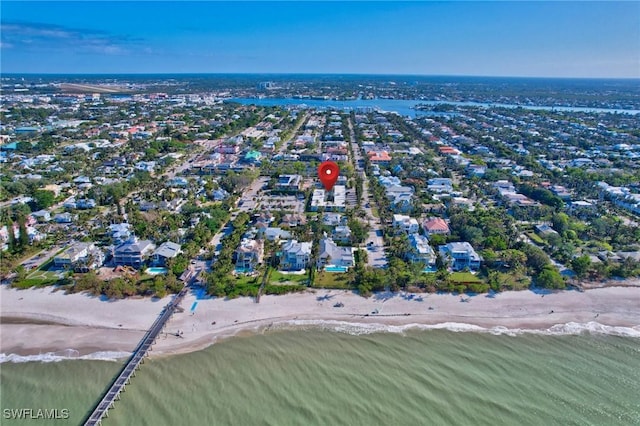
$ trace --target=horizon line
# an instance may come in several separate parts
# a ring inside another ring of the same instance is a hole
[[[535,76],[513,75],[483,75],[461,74],[424,74],[402,73],[376,73],[328,72],[324,73],[314,72],[103,72],[5,72],[0,71],[0,79],[9,76],[21,75],[28,76],[111,76],[115,75],[136,76],[157,76],[178,75],[182,76],[195,75],[231,75],[254,76],[268,75],[271,76],[293,76],[297,75],[310,76],[371,76],[420,77],[445,77],[468,78],[502,78],[525,79],[557,79],[586,80],[640,80],[640,76],[634,77],[606,77],[600,76],[596,77],[560,76]]]

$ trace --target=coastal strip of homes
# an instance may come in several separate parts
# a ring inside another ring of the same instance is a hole
[[[250,215],[231,255],[234,276],[260,276],[266,266],[291,275],[316,271],[342,275],[358,265],[360,249],[368,255],[367,265],[387,268],[391,256],[407,264],[422,264],[422,273],[465,271],[486,278],[488,269],[507,273],[519,256],[513,254],[532,245],[544,252],[566,276],[571,276],[577,258],[588,257],[591,272],[599,274],[596,263],[615,271],[634,270],[640,255],[637,232],[640,209],[640,187],[633,174],[640,151],[637,116],[561,112],[541,113],[494,108],[457,107],[449,111],[411,117],[369,109],[309,108],[305,106],[260,107],[225,103],[220,93],[187,94],[150,93],[127,95],[11,95],[3,106],[1,158],[3,183],[1,249],[12,256],[36,247],[55,246],[49,258],[37,265],[29,258],[22,266],[80,273],[96,271],[111,277],[124,267],[153,274],[200,269],[204,272],[214,269],[226,237],[223,225],[241,213]],[[323,189],[316,176],[318,163],[327,160],[338,162],[343,172],[331,191]],[[469,223],[485,211],[502,212],[510,228],[497,234]],[[607,235],[607,229],[616,229],[616,236]]]

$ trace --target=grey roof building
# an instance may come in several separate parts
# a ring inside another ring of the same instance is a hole
[[[181,247],[182,245],[168,241],[160,245],[153,253],[153,263],[157,265],[165,265],[167,260],[175,257],[182,252]]]

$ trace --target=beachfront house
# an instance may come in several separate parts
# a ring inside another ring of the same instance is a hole
[[[316,266],[319,269],[330,266],[346,269],[355,265],[352,247],[340,247],[330,238],[325,235],[319,242],[318,260]]]
[[[104,253],[92,243],[84,242],[74,242],[63,251],[55,256],[54,255],[53,262],[54,266],[58,268],[62,268],[79,272],[85,272],[101,267],[104,261]]]
[[[182,252],[181,245],[173,242],[167,241],[162,244],[153,252],[152,257],[152,262],[154,266],[166,266],[168,260],[173,259]]]
[[[248,239],[243,239],[234,254],[235,259],[235,268],[237,272],[248,273],[254,272],[255,269],[263,262],[264,250],[264,243],[262,240]]]
[[[441,245],[439,248],[439,252],[442,258],[449,263],[452,270],[457,271],[467,268],[470,270],[475,270],[479,269],[482,259],[474,249],[468,242],[453,242],[445,245]]]
[[[284,243],[281,250],[281,257],[280,264],[282,270],[300,270],[304,269],[308,266],[311,255],[312,242],[299,242],[296,240],[289,240]]]
[[[428,266],[435,266],[436,260],[436,254],[429,244],[427,237],[417,234],[410,234],[409,239],[410,249],[406,255],[406,257],[409,261],[414,263],[421,262]]]
[[[131,266],[135,268],[140,268],[143,264],[148,255],[152,253],[156,246],[150,240],[138,240],[135,236],[113,248],[113,261],[115,265],[124,266]]]

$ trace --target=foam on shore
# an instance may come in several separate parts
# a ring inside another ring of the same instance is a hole
[[[401,334],[407,331],[416,330],[444,330],[454,332],[474,332],[489,333],[495,335],[503,335],[514,336],[525,334],[550,335],[555,336],[565,335],[598,334],[634,338],[640,338],[640,325],[632,327],[610,326],[594,322],[583,323],[571,322],[564,324],[557,324],[545,329],[510,328],[502,326],[498,326],[487,328],[472,324],[453,322],[448,322],[436,324],[422,324],[414,323],[402,325],[390,325],[378,323],[364,323],[329,320],[290,320],[275,323],[268,328],[273,329],[319,329],[354,335],[365,335],[377,333],[396,333]]]
[[[28,355],[8,354],[0,353],[0,364],[9,362],[14,363],[39,362],[45,363],[56,362],[67,360],[90,360],[109,361],[114,362],[121,361],[131,356],[131,352],[107,351],[100,351],[80,356],[78,351],[73,349],[66,349],[68,350],[53,352],[47,352],[42,354],[32,355]]]

